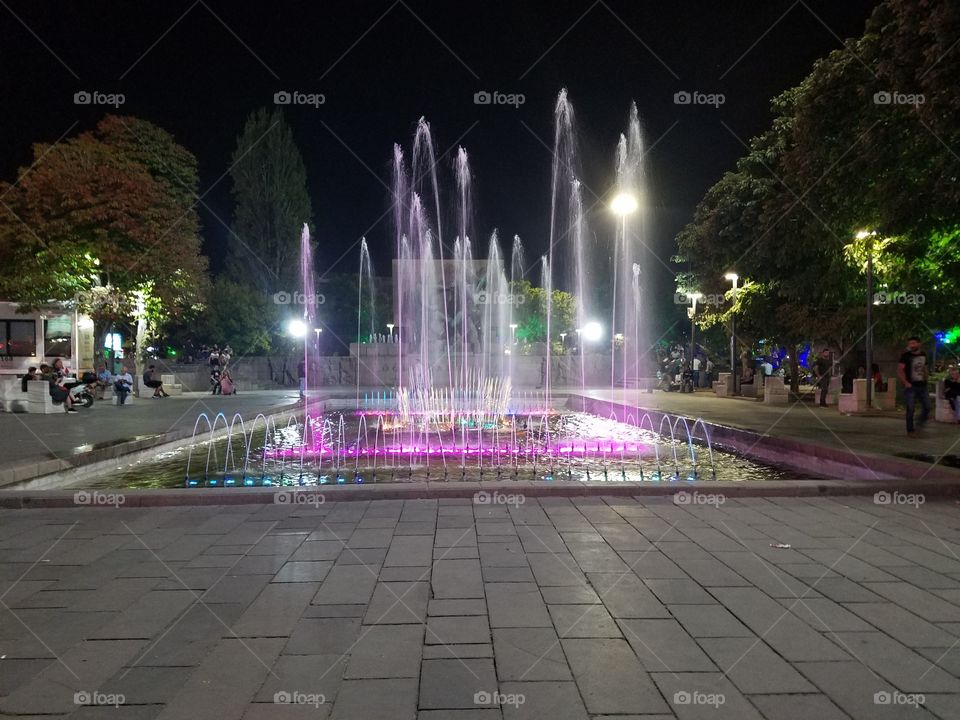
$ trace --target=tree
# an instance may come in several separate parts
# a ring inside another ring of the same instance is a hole
[[[292,132],[280,110],[259,109],[249,116],[241,133],[238,137],[230,171],[233,182],[232,191],[235,205],[228,270],[236,281],[257,287],[265,293],[292,292],[301,286],[299,270],[300,233],[303,224],[312,221],[312,209],[306,186],[306,172],[302,157],[294,141]]]
[[[213,283],[206,306],[200,320],[199,329],[203,342],[223,346],[230,345],[237,357],[268,353],[272,348],[272,336],[280,332],[278,307],[269,296],[250,291],[249,287],[225,277],[220,277]]]
[[[206,285],[206,259],[200,254],[199,222],[187,191],[197,186],[196,160],[164,131],[142,120],[108,116],[93,130],[53,145],[35,144],[33,166],[20,169],[16,183],[0,185],[0,263],[17,270],[0,275],[0,295],[14,299],[26,307],[40,307],[52,302],[69,303],[94,318],[98,354],[111,325],[136,321],[138,341],[167,322],[187,317],[198,310]],[[173,187],[174,174],[179,180],[180,190]]]

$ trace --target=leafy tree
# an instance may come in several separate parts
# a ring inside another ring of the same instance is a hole
[[[93,130],[53,145],[35,144],[33,166],[19,170],[17,182],[0,184],[0,263],[17,270],[0,276],[0,295],[14,299],[26,307],[37,307],[54,302],[70,302],[94,319],[98,354],[111,325],[136,321],[138,342],[167,322],[188,317],[198,309],[206,284],[206,260],[200,253],[199,223],[187,190],[197,186],[196,160],[164,131],[142,120],[108,116]],[[171,177],[178,176],[180,189],[174,189]],[[146,137],[149,143],[141,145],[137,137]]]
[[[238,137],[230,171],[233,182],[234,212],[232,241],[228,269],[235,280],[255,286],[268,295],[279,291],[291,292],[300,288],[299,257],[301,227],[312,220],[312,209],[306,186],[306,172],[302,157],[294,141],[292,131],[280,110],[259,109],[249,116],[241,133]]]
[[[280,331],[278,307],[270,296],[250,291],[249,287],[222,276],[213,283],[206,306],[199,323],[200,333],[205,342],[231,346],[237,357],[269,353],[272,348],[272,337]]]

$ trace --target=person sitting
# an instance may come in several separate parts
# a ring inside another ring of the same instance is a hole
[[[231,375],[228,369],[224,368],[221,374],[220,381],[221,393],[224,395],[236,395],[236,386],[232,379]]]
[[[73,399],[69,389],[63,385],[63,376],[59,375],[54,367],[42,364],[40,368],[42,378],[49,383],[49,393],[52,399],[55,404],[63,404],[64,410],[68,413],[77,413],[73,406]],[[60,363],[62,370],[62,361],[58,360]]]
[[[38,376],[36,367],[30,367],[25,375],[21,379],[21,389],[24,393],[28,392],[28,384],[30,381],[42,379]]]
[[[876,363],[871,363],[871,379],[874,385],[874,390],[877,392],[884,392],[887,390],[887,386],[880,371],[879,365]]]
[[[148,369],[143,375],[143,381],[145,386],[154,389],[154,393],[152,397],[156,399],[168,397],[168,395],[163,389],[163,384],[161,380],[156,379],[155,365],[150,365]]]
[[[106,388],[111,386],[113,381],[111,374],[107,368],[105,363],[101,363],[99,372],[98,372],[96,381],[97,395],[97,399],[103,400]]]
[[[118,405],[124,405],[127,397],[132,390],[133,384],[133,378],[129,371],[125,368],[121,368],[121,372],[116,375],[113,385],[114,390],[118,397]]]
[[[950,404],[954,414],[954,422],[960,422],[960,370],[955,366],[951,366],[948,371],[948,375],[944,382],[944,396]]]
[[[741,378],[741,384],[752,384],[754,380],[754,375],[755,373],[754,368],[748,366],[743,369],[743,374]]]
[[[855,374],[852,366],[847,366],[841,377],[841,393],[846,394],[851,394],[853,393]]]

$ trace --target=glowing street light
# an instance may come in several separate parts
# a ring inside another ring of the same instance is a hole
[[[733,391],[735,395],[738,391],[738,383],[739,373],[736,368],[736,317],[735,313],[731,313],[731,329],[730,352],[730,367],[733,374]],[[724,279],[732,283],[733,293],[733,302],[736,303],[736,295],[738,287],[739,275],[735,272],[731,271],[724,274]]]
[[[603,326],[598,322],[592,321],[587,323],[586,323],[582,329],[582,335],[585,341],[590,342],[596,342],[602,339],[603,335]]]
[[[516,340],[516,330],[518,326],[519,325],[515,323],[511,323],[509,326],[511,330],[512,338],[512,343],[515,344]]]
[[[639,206],[637,198],[634,194],[627,192],[620,192],[612,200],[610,204],[610,209],[618,216],[624,217],[637,211]]]
[[[303,320],[295,318],[288,321],[287,326],[287,331],[289,335],[298,338],[302,338],[306,336],[307,332],[307,325]]]
[[[392,323],[387,323],[386,326],[388,328],[389,334],[392,340],[393,333],[393,330],[396,324]]]

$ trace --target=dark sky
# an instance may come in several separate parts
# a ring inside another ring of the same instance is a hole
[[[332,264],[366,232],[381,270],[387,272],[389,217],[377,222],[388,206],[389,162],[394,141],[408,146],[417,118],[427,116],[441,153],[460,142],[471,153],[478,197],[478,223],[484,237],[496,226],[503,236],[522,235],[530,258],[547,248],[553,104],[558,90],[566,85],[577,113],[588,205],[611,190],[615,141],[625,126],[630,100],[638,104],[648,144],[657,143],[647,158],[655,220],[652,242],[664,260],[672,254],[672,240],[704,193],[742,155],[744,141],[769,126],[769,98],[801,81],[815,61],[859,33],[877,0],[654,1],[620,0],[533,2],[318,1],[170,0],[159,2],[0,0],[0,177],[12,180],[17,167],[30,161],[30,142],[56,140],[76,123],[70,135],[92,126],[106,110],[72,103],[77,90],[124,93],[123,113],[147,118],[168,130],[199,158],[205,207],[201,211],[207,250],[213,254],[224,252],[231,215],[229,158],[245,116],[255,108],[272,104],[274,92],[285,89],[325,94],[322,108],[288,108],[288,116],[307,165],[322,271],[354,271],[359,254],[351,249],[337,266]],[[726,94],[721,108],[674,105],[674,93],[683,90]],[[521,108],[474,105],[474,93],[483,90],[525,94]],[[597,206],[591,228],[599,238],[613,230],[606,211]],[[669,271],[660,267],[662,283],[670,282]]]

